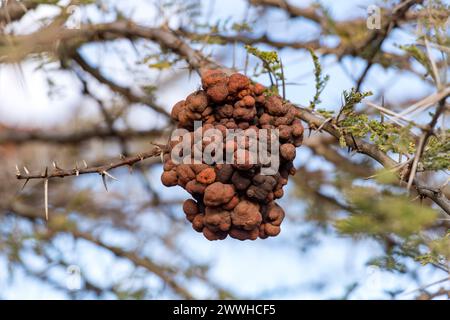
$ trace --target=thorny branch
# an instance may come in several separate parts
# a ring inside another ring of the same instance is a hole
[[[167,151],[167,146],[161,145],[157,145],[153,149],[134,156],[126,157],[118,161],[105,165],[93,167],[89,167],[86,162],[82,161],[84,166],[80,168],[77,165],[75,168],[66,170],[59,168],[57,164],[53,162],[53,170],[49,171],[47,167],[43,173],[37,174],[30,174],[28,169],[24,166],[25,173],[22,172],[17,165],[16,170],[16,175],[17,179],[22,180],[42,179],[61,178],[72,176],[79,176],[79,175],[96,173],[101,175],[112,177],[108,172],[113,169],[126,166],[131,167],[135,164],[149,158],[160,156]]]

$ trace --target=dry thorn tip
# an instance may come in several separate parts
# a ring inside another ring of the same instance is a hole
[[[23,185],[21,189],[21,191],[23,191],[30,180],[31,179],[27,179]]]
[[[106,181],[106,177],[104,172],[100,173],[102,178],[102,182],[106,191],[108,192],[107,182]]]

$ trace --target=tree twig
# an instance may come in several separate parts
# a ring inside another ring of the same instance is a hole
[[[132,166],[137,163],[149,158],[159,156],[167,151],[167,146],[163,145],[158,145],[151,150],[137,155],[124,158],[119,161],[114,162],[108,165],[105,165],[93,167],[75,168],[67,170],[62,169],[56,166],[53,171],[49,172],[47,171],[42,174],[34,174],[22,173],[20,170],[16,172],[17,179],[22,180],[43,179],[62,178],[72,176],[76,176],[84,174],[90,174],[95,173],[99,174],[103,176],[111,170],[119,167],[128,166]]]

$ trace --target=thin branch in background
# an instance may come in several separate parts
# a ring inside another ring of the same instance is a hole
[[[398,114],[399,117],[404,117],[409,114],[410,118],[414,113],[421,112],[425,111],[428,108],[439,102],[441,100],[449,95],[450,95],[450,86],[449,86],[430,95],[415,103]]]
[[[176,61],[185,59],[189,70],[200,73],[209,68],[222,68],[228,73],[234,72],[205,55],[202,50],[195,50],[187,41],[203,35],[192,32],[188,34],[172,30],[166,25],[155,27],[141,26],[125,18],[111,23],[82,25],[78,30],[69,30],[61,26],[52,25],[52,29],[46,27],[30,34],[0,35],[0,47],[11,48],[19,53],[12,58],[26,59],[32,54],[47,54],[63,61],[73,62],[74,69],[79,70],[86,82],[95,79],[120,95],[130,103],[154,105],[153,97],[138,94],[126,87],[112,81],[102,74],[101,66],[93,66],[79,54],[85,44],[127,39],[137,49],[137,41],[159,45],[161,52],[177,55]],[[390,186],[402,185],[411,162],[417,161],[416,166],[427,147],[427,138],[423,138],[420,154],[403,162],[401,156],[396,162],[390,154],[368,139],[349,134],[325,112],[312,111],[298,104],[298,117],[310,128],[317,128],[325,134],[315,136],[305,145],[330,162],[335,163],[338,170],[343,168],[359,177],[376,176],[374,161],[378,162],[389,172],[395,172],[400,179],[392,182]],[[46,216],[48,220],[48,182],[52,178],[94,173],[101,175],[105,188],[107,180],[116,178],[109,171],[115,168],[137,165],[143,180],[148,180],[141,165],[144,158],[164,156],[164,145],[137,156],[128,156],[125,143],[134,137],[146,137],[154,131],[116,130],[113,125],[118,118],[111,116],[103,101],[87,91],[98,103],[107,126],[94,126],[90,129],[68,134],[57,132],[21,132],[17,130],[0,131],[0,144],[9,143],[17,144],[31,141],[48,142],[59,145],[74,144],[98,138],[112,138],[121,143],[123,157],[109,165],[89,166],[83,159],[84,169],[80,169],[77,163],[74,169],[66,170],[60,168],[55,164],[51,173],[31,174],[29,168],[16,169],[17,178],[25,181],[24,186],[32,179],[44,179]],[[378,45],[379,38],[374,39],[372,35],[379,36],[381,32],[374,32],[360,41],[343,41],[335,47],[329,48],[321,45],[321,38],[310,41],[280,41],[267,34],[260,36],[209,34],[204,42],[205,47],[214,39],[240,44],[262,43],[279,49],[288,48],[303,50],[308,43],[323,56],[329,54],[336,55],[338,62],[343,57],[362,58],[367,62],[365,71],[360,77],[358,87],[362,84],[372,65],[388,61],[389,70],[394,64],[400,70],[409,70],[408,57],[383,52],[381,46],[365,55],[354,49],[370,40],[372,45]],[[49,223],[49,233],[55,234],[60,232],[71,234],[77,239],[84,239],[102,247],[155,274],[181,297],[191,298],[192,294],[182,286],[179,278],[182,274],[155,263],[141,255],[142,251],[110,247],[96,234],[79,230],[72,230],[69,226]],[[300,16],[315,22],[328,34],[334,36],[337,28],[346,33],[349,28],[345,23],[353,22],[365,24],[365,18],[346,21],[334,21],[326,16],[325,9],[314,5],[305,8],[293,6],[283,0],[250,0],[251,3],[284,10],[292,17]],[[414,175],[408,181],[417,191],[421,199],[427,197],[450,215],[450,203],[441,188],[432,188],[431,179],[421,183]],[[351,211],[352,207],[338,197],[334,198],[320,192],[320,179],[312,176],[310,192],[321,201],[331,203],[342,211]],[[424,135],[429,130],[433,135],[435,130],[417,124],[400,113],[392,112],[382,106],[372,105],[383,115],[390,115],[398,125],[405,122],[423,130]],[[31,206],[25,212],[16,202],[13,208],[5,211],[23,219],[30,217],[39,221],[44,217]],[[348,148],[365,155],[365,161],[359,163],[342,152],[336,144],[342,138]],[[436,95],[416,107],[408,115],[425,110],[441,99]],[[403,23],[417,12],[405,10],[404,15],[396,23]],[[283,98],[286,98],[283,66],[280,60],[283,83]],[[154,195],[158,195],[148,182],[143,186]],[[400,9],[407,5],[421,1],[401,1]],[[169,115],[163,108],[156,108],[155,113]],[[394,19],[388,14],[383,13],[383,21]],[[156,235],[155,239],[171,241],[172,234],[163,239]],[[49,213],[57,215],[56,203]],[[438,95],[450,88],[439,88]],[[148,208],[160,210],[149,203]],[[248,56],[247,52],[245,72],[248,66]],[[86,212],[86,216],[89,220],[91,212]],[[131,212],[123,212],[123,218]],[[443,224],[435,229],[447,227]],[[159,134],[164,130],[154,130]],[[10,46],[9,39],[15,45]],[[67,215],[60,214],[61,219]]]
[[[366,42],[361,45],[360,49],[363,50],[370,46],[371,50],[367,58],[367,63],[365,68],[359,78],[356,84],[356,91],[359,92],[364,81],[374,63],[374,59],[380,50],[384,42],[394,28],[397,26],[398,20],[402,19],[407,12],[408,12],[409,8],[416,4],[424,2],[421,0],[404,0],[393,9],[392,15],[382,28],[380,32],[378,29]]]
[[[190,67],[200,73],[207,68],[215,68],[220,67],[231,73],[233,71],[226,68],[202,55],[202,53],[193,49],[172,31],[167,29],[143,27],[131,24],[127,21],[120,21],[107,24],[83,26],[78,30],[68,30],[58,33],[58,36],[61,41],[69,41],[74,35],[78,35],[83,39],[88,41],[93,38],[97,39],[102,36],[102,40],[115,39],[125,36],[130,37],[140,37],[158,42],[162,46],[170,50],[184,58]],[[376,160],[388,168],[395,166],[397,162],[393,160],[374,145],[356,138],[357,145],[360,151]],[[432,189],[419,184],[415,186],[419,193],[432,199],[448,213],[450,214],[450,205],[448,199],[437,193]],[[313,127],[319,127],[323,122],[322,118],[302,108],[299,108],[299,114],[301,119]],[[329,124],[324,126],[324,130],[336,137],[340,137],[341,133],[336,128]],[[348,146],[356,148],[352,138],[349,134],[348,136],[344,137]],[[408,1],[408,5],[411,4],[417,1]],[[28,39],[32,35],[22,36]],[[43,50],[46,45],[38,47]],[[36,176],[42,178],[41,174]],[[52,39],[52,44],[56,39]],[[403,12],[403,9],[398,11]]]
[[[441,283],[448,281],[450,281],[450,277],[448,276],[444,278],[428,284],[426,285],[421,286],[421,287],[410,291],[404,292],[403,291],[402,295],[408,295],[412,293],[414,293],[418,291],[423,291],[426,289]]]

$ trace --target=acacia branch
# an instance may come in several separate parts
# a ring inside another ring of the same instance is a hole
[[[316,49],[323,48],[318,40],[313,40],[304,42],[298,41],[294,41],[290,42],[271,39],[266,33],[258,37],[253,37],[241,34],[231,35],[226,35],[219,33],[201,33],[190,31],[184,27],[180,27],[177,31],[185,37],[189,38],[190,40],[197,41],[207,42],[208,40],[215,39],[219,40],[225,43],[240,43],[250,45],[261,44],[261,43],[269,45],[275,48],[281,49],[285,48],[300,49]],[[328,48],[324,49],[327,50]]]
[[[323,20],[323,15],[319,13],[318,8],[313,6],[307,7],[300,7],[289,4],[286,0],[249,0],[249,3],[255,6],[260,6],[271,7],[281,9],[285,11],[290,17],[302,17],[317,23],[321,24]]]
[[[385,23],[383,27],[375,32],[358,48],[362,51],[369,46],[370,50],[367,59],[367,64],[365,68],[359,78],[356,85],[356,90],[359,91],[362,84],[370,69],[373,65],[374,59],[380,50],[383,43],[387,38],[392,30],[398,25],[399,20],[403,18],[411,7],[417,4],[421,4],[424,0],[402,0],[393,10],[392,14]]]
[[[361,177],[365,178],[376,173],[373,169],[352,161],[348,158],[340,154],[337,149],[333,148],[332,145],[336,145],[338,141],[335,137],[328,135],[317,135],[306,138],[303,142],[303,145],[311,149],[316,155],[321,156],[326,160],[332,163],[337,167],[338,167],[354,176]]]
[[[375,160],[387,169],[392,169],[398,167],[400,164],[378,148],[377,146],[359,138],[356,138],[349,134],[346,134],[342,136],[345,139],[346,145],[358,152],[366,155]],[[301,119],[309,124],[313,128],[321,128],[339,140],[341,138],[342,134],[336,125],[332,124],[321,117],[313,113],[312,111],[302,107],[297,107]],[[448,214],[450,215],[450,201],[445,196],[441,190],[423,185],[414,179],[412,183],[415,187],[419,195],[430,198],[432,200]]]
[[[55,163],[53,169],[50,173],[47,168],[44,173],[38,174],[33,174],[27,173],[28,169],[25,169],[25,174],[23,173],[17,168],[16,176],[18,180],[46,179],[47,180],[53,178],[62,178],[70,176],[78,176],[84,174],[90,174],[95,173],[99,174],[103,176],[107,175],[110,176],[109,171],[116,168],[127,166],[131,167],[133,165],[146,159],[162,155],[167,151],[167,146],[162,145],[158,145],[151,150],[134,156],[126,157],[120,160],[107,165],[98,166],[92,167],[85,166],[84,168],[75,168],[67,170],[59,168]]]

